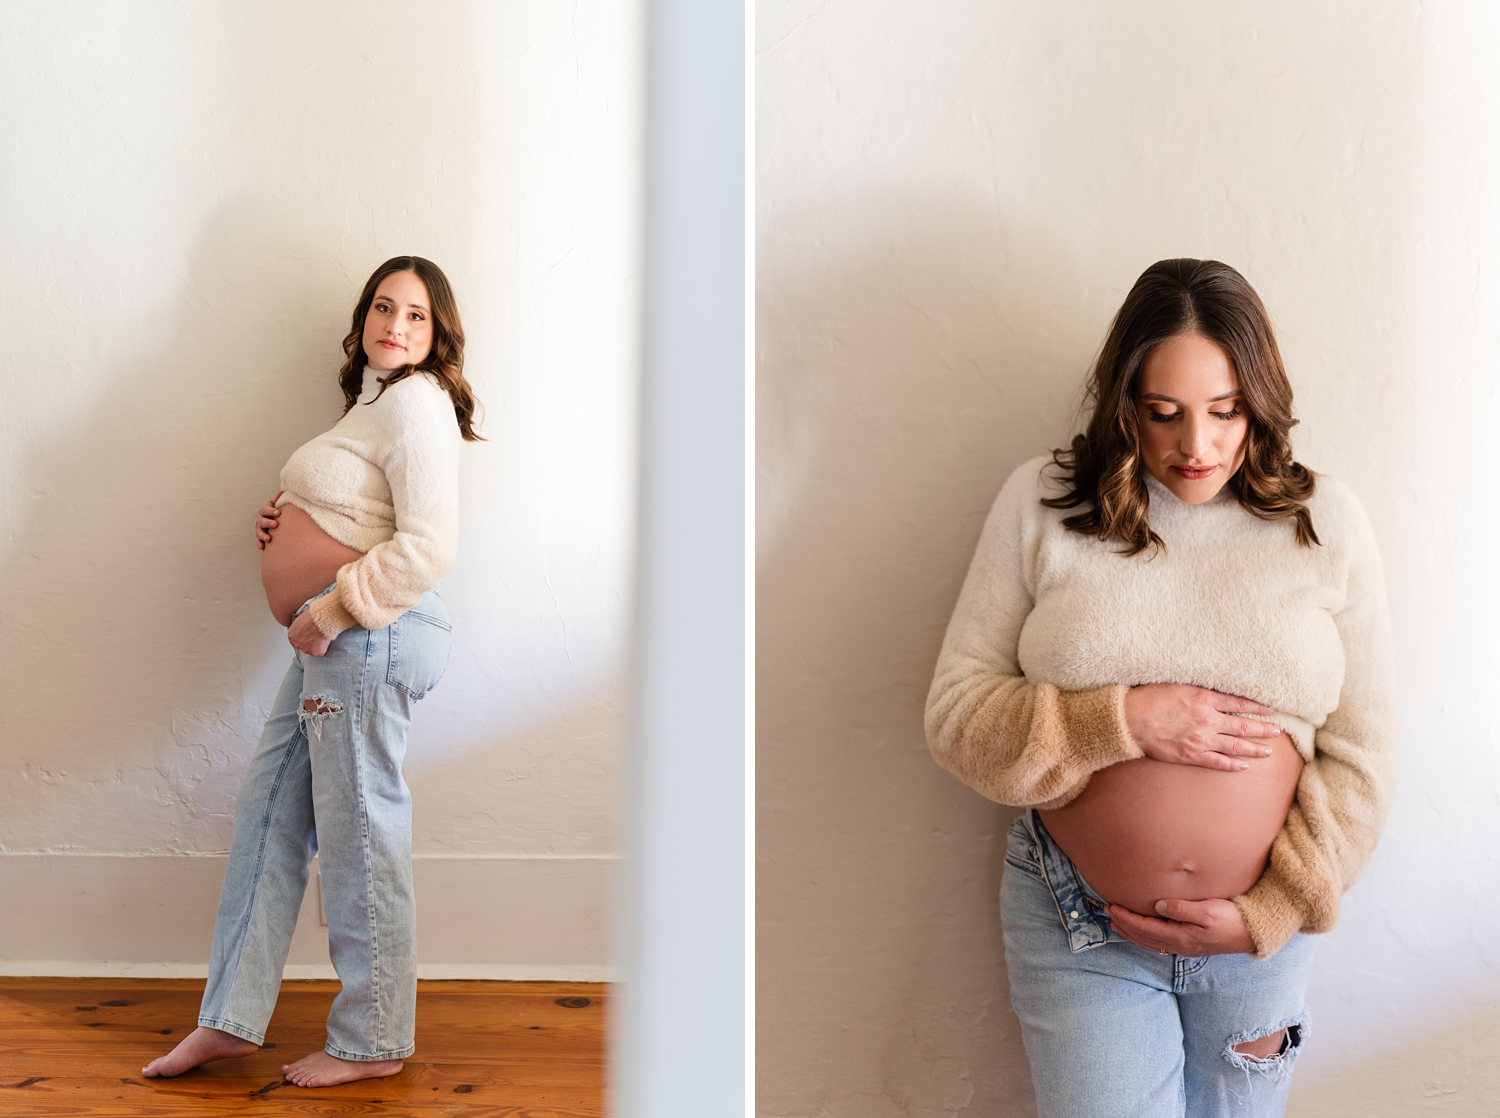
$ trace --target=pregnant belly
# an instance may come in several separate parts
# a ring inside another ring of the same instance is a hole
[[[1158,899],[1228,899],[1247,891],[1263,872],[1273,840],[1283,825],[1294,798],[1303,763],[1288,734],[1271,739],[1272,757],[1250,760],[1247,772],[1224,772],[1144,758],[1112,765],[1095,774],[1082,794],[1064,808],[1038,812],[1044,826],[1094,890],[1107,901],[1150,916]]]
[[[262,554],[262,582],[272,614],[281,625],[289,626],[298,607],[331,584],[342,566],[365,554],[340,543],[328,534],[302,509],[287,503],[281,507],[279,522]]]

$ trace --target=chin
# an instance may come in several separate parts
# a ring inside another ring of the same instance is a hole
[[[1185,503],[1193,504],[1204,503],[1214,498],[1222,491],[1225,483],[1214,477],[1197,481],[1176,478],[1167,487],[1177,498]]]

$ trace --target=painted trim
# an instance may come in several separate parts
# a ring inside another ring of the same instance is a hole
[[[0,946],[8,958],[0,959],[0,974],[200,978],[206,976],[215,914],[228,856],[36,854],[0,853]],[[609,981],[614,974],[606,918],[619,859],[615,857],[415,856],[418,977],[493,980]],[[315,860],[283,974],[289,978],[334,978],[321,914],[319,868]]]
[[[168,979],[207,979],[207,963],[154,963],[103,961],[12,960],[0,959],[0,977],[90,977]],[[589,965],[418,964],[418,980],[550,981],[619,983],[622,979],[620,969],[612,966]],[[283,980],[337,980],[337,975],[331,965],[287,965],[283,972]]]

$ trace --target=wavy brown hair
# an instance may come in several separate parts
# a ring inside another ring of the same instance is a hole
[[[1293,425],[1292,392],[1266,310],[1255,291],[1237,270],[1220,262],[1180,258],[1156,262],[1138,278],[1115,317],[1090,375],[1085,402],[1090,415],[1084,432],[1073,439],[1070,448],[1053,451],[1053,461],[1069,491],[1064,496],[1042,500],[1048,508],[1088,508],[1063,520],[1065,528],[1104,540],[1119,539],[1127,556],[1166,546],[1148,523],[1149,492],[1145,483],[1135,395],[1138,375],[1147,357],[1162,341],[1193,332],[1216,342],[1225,352],[1237,377],[1248,420],[1244,461],[1227,484],[1243,508],[1263,520],[1292,519],[1300,546],[1319,544],[1305,501],[1315,492],[1315,474],[1293,459],[1288,435]]]
[[[380,387],[375,400],[390,386],[417,372],[429,374],[446,390],[452,402],[463,439],[467,441],[484,441],[473,426],[475,412],[479,403],[463,374],[465,338],[456,302],[446,276],[436,264],[418,256],[398,256],[383,262],[368,279],[353,312],[350,331],[342,344],[346,359],[339,373],[339,384],[345,398],[345,414],[355,406],[362,388],[364,366],[368,359],[362,344],[364,324],[380,282],[392,274],[407,271],[414,272],[427,288],[432,316],[433,339],[430,351],[421,362],[403,366],[376,379]]]

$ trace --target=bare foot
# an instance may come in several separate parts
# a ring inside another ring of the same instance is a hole
[[[146,1077],[172,1077],[214,1060],[246,1055],[258,1049],[259,1045],[224,1031],[200,1026],[187,1036],[167,1055],[154,1060],[141,1070]]]
[[[391,1076],[401,1072],[405,1062],[399,1059],[378,1061],[352,1061],[333,1056],[320,1049],[292,1064],[282,1065],[283,1076],[293,1084],[303,1087],[324,1087],[364,1079]]]

